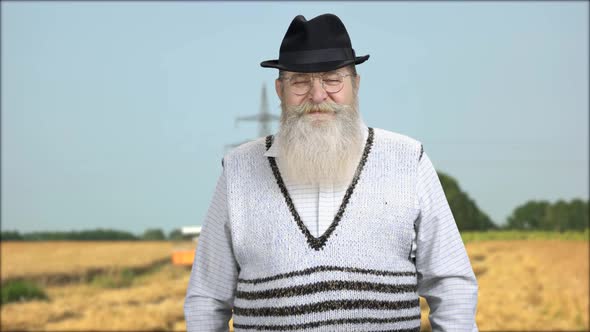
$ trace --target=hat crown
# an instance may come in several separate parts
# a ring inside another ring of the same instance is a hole
[[[296,16],[292,21],[281,43],[280,52],[287,52],[333,48],[352,48],[350,38],[346,29],[343,23],[336,15],[330,14],[324,14],[307,21],[303,15]]]
[[[357,57],[352,47],[350,38],[346,29],[340,18],[333,14],[324,14],[307,21],[303,15],[296,16],[289,26],[280,46],[279,59],[275,60],[269,60],[261,62],[261,67],[266,67],[298,72],[318,72],[334,70],[352,64],[360,64],[368,59],[369,55]]]

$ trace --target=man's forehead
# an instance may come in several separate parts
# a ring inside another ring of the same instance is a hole
[[[346,68],[341,68],[333,70],[324,72],[310,72],[312,73],[306,72],[299,72],[285,71],[281,71],[285,74],[290,75],[321,75],[325,74],[341,72],[345,72],[347,71]]]

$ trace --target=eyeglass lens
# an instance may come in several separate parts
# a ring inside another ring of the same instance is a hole
[[[311,89],[313,82],[313,75],[309,74],[294,74],[289,80],[289,84],[291,89],[295,94],[300,95],[304,95],[308,93]],[[319,77],[322,85],[326,92],[331,93],[336,93],[340,91],[343,87],[343,78],[341,74],[337,73],[327,73],[320,76]]]

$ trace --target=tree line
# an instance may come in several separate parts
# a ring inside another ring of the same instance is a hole
[[[186,240],[191,238],[184,236],[179,229],[174,229],[167,234],[161,229],[155,228],[145,229],[142,235],[136,235],[130,232],[108,229],[101,229],[78,231],[56,231],[50,232],[48,231],[21,233],[17,231],[4,231],[0,232],[0,239],[4,241],[56,241],[61,240],[84,241],[151,241],[174,240]]]
[[[559,200],[553,203],[542,200],[531,200],[517,207],[508,218],[506,228],[510,229],[527,230],[537,230],[556,231],[561,232],[569,230],[584,230],[589,227],[589,202],[578,199],[574,199],[570,201]]]
[[[437,172],[451,210],[460,231],[514,230],[531,230],[564,232],[565,231],[582,231],[590,227],[589,216],[589,205],[588,200],[574,199],[570,201],[559,200],[553,203],[546,201],[540,201],[530,200],[516,207],[508,218],[506,223],[501,226],[493,222],[461,188],[454,178],[442,172]]]

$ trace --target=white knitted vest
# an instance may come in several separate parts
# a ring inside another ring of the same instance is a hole
[[[240,331],[420,331],[420,312],[416,268],[410,257],[414,222],[419,213],[415,189],[417,165],[422,152],[420,142],[403,135],[379,129],[370,129],[362,160],[335,220],[322,236],[315,239],[298,218],[283,183],[274,159],[262,156],[270,143],[270,138],[262,138],[236,148],[224,157],[224,169],[227,181],[228,203],[234,254],[239,267],[239,275],[234,304],[234,329]]]

